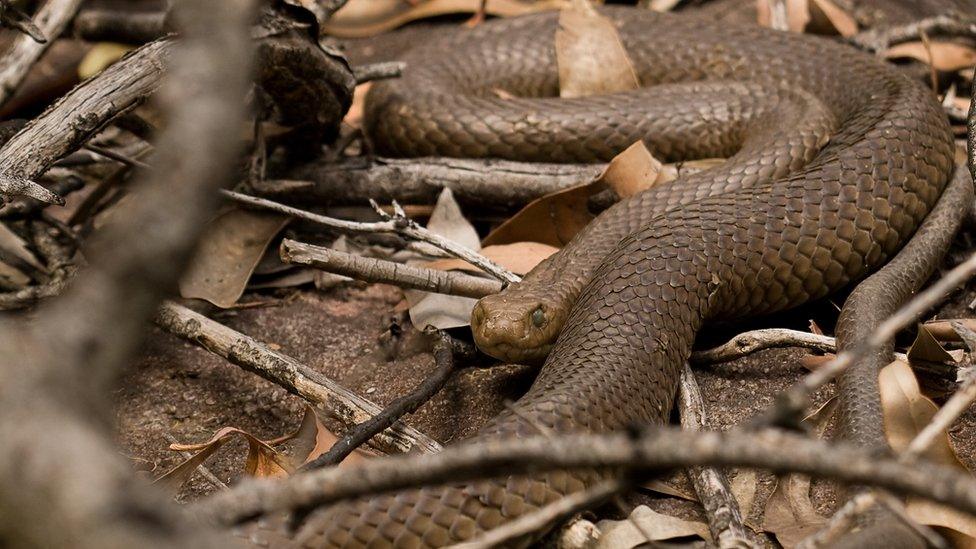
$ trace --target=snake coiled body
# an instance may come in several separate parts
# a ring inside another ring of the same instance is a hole
[[[713,26],[700,20],[625,9],[609,10],[645,88],[638,91],[572,100],[558,99],[553,40],[558,16],[547,14],[493,23],[417,48],[406,59],[410,67],[402,79],[376,85],[367,104],[367,131],[379,152],[406,156],[441,155],[549,161],[605,161],[640,138],[663,161],[726,155],[725,165],[649,189],[605,211],[560,252],[538,266],[521,283],[480,302],[472,319],[476,340],[487,352],[515,360],[548,357],[528,393],[474,438],[535,436],[540,428],[554,432],[599,431],[667,421],[682,363],[688,358],[696,332],[704,323],[782,310],[825,295],[865,276],[890,258],[912,234],[939,198],[952,168],[952,139],[946,120],[930,92],[880,61],[829,41],[744,26]],[[303,546],[437,547],[465,540],[601,479],[605,471],[568,471],[406,491],[341,504],[313,514],[298,538]]]

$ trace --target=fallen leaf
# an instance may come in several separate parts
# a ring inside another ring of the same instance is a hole
[[[884,413],[885,430],[888,441],[895,452],[902,452],[907,448],[911,440],[927,425],[938,410],[938,406],[922,394],[914,373],[908,364],[900,360],[896,360],[881,370],[879,377],[882,405]],[[964,468],[951,447],[947,433],[942,433],[922,457],[937,463]]]
[[[774,13],[774,9],[778,9],[771,0],[757,0],[756,8],[758,24],[768,28],[776,28],[781,24],[777,21],[780,17],[785,18],[786,28],[781,28],[777,30],[788,30],[792,32],[802,33],[811,19],[810,8],[808,0],[786,0],[783,4],[785,7],[785,13],[781,14]],[[776,6],[781,5],[776,2]]]
[[[820,530],[827,519],[817,513],[810,498],[810,477],[799,474],[789,474],[779,477],[775,490],[766,503],[762,527],[764,531],[772,533],[784,548],[791,548],[810,535]],[[830,399],[803,420],[818,437],[822,437],[836,410],[836,399]]]
[[[657,184],[673,179],[675,174],[664,170],[665,166],[650,153],[643,141],[637,141],[612,159],[598,179],[612,189],[621,199],[630,197]]]
[[[350,0],[345,6],[334,14],[332,18],[321,25],[321,33],[342,38],[365,37],[388,31],[413,21],[450,14],[474,13],[479,9],[481,0],[425,0],[418,2],[405,2],[401,0]],[[523,0],[489,0],[486,5],[486,13],[493,16],[510,17],[534,12],[557,9],[565,5],[565,0],[545,0],[534,2]]]
[[[640,485],[641,488],[661,494],[679,498],[689,501],[696,502],[700,501],[697,494],[685,490],[671,484],[658,479],[653,479]]]
[[[94,45],[83,58],[78,66],[78,76],[83,80],[92,77],[117,61],[134,48],[134,46],[116,43],[106,42],[102,42]]]
[[[468,326],[470,322],[470,314],[477,300],[463,297],[424,292],[416,290],[405,290],[404,294],[409,306],[409,316],[414,326],[420,329],[430,326],[440,329]],[[476,251],[481,247],[476,230],[463,215],[450,190],[446,187],[439,196],[435,207],[428,222],[427,229],[434,233],[464,245]],[[423,265],[426,261],[407,261],[408,265]]]
[[[372,81],[357,85],[354,90],[352,102],[349,109],[343,119],[343,122],[355,128],[361,128],[363,119],[365,104],[365,99],[368,92],[372,85]]]
[[[947,362],[954,363],[963,357],[957,357],[945,349],[927,328],[924,324],[918,327],[918,332],[915,340],[907,351],[907,355],[910,361],[919,361],[941,363]]]
[[[518,242],[510,244],[494,245],[484,247],[479,253],[512,272],[519,275],[525,275],[540,262],[557,251],[555,247],[535,242]],[[449,258],[428,262],[423,265],[429,268],[444,270],[460,270],[478,273],[483,272],[479,268],[463,260],[456,258]]]
[[[587,183],[549,194],[532,201],[513,216],[487,235],[481,244],[485,246],[518,242],[537,242],[559,248],[567,243],[595,217],[588,209],[588,202],[590,197],[606,187],[601,183]]]
[[[650,541],[660,541],[691,536],[696,536],[706,541],[711,540],[707,524],[699,521],[690,521],[659,513],[646,506],[642,505],[635,508],[627,520],[608,520],[600,521],[597,525],[602,534],[596,544],[596,549],[629,549],[643,545]],[[639,524],[639,528],[634,523]]]
[[[952,42],[932,40],[927,46],[921,41],[915,41],[898,44],[886,50],[883,55],[886,59],[912,58],[932,66],[939,71],[954,71],[976,65],[976,49],[968,46]]]
[[[331,432],[320,420],[314,408],[307,405],[302,420],[298,429],[288,438],[294,442],[292,458],[290,462],[294,469],[313,460],[328,451],[339,439],[336,435]],[[338,466],[346,466],[362,462],[369,455],[365,452],[357,449],[340,462]]]
[[[948,341],[957,342],[962,340],[950,323],[955,322],[959,322],[971,330],[976,331],[976,319],[963,318],[959,319],[951,319],[930,321],[920,325],[934,337],[941,341]]]
[[[596,12],[587,0],[572,0],[571,7],[560,12],[558,28],[555,35],[555,47],[561,97],[568,98],[599,94],[607,94],[638,89],[640,85],[632,63],[625,50],[616,28],[610,20]]]
[[[929,423],[938,410],[938,406],[922,394],[917,380],[910,366],[906,362],[896,360],[881,370],[879,379],[886,434],[889,443],[896,452],[903,452],[922,429]],[[920,523],[937,528],[951,539],[953,547],[976,548],[976,517],[939,504],[916,498],[909,498],[906,504],[906,511],[909,516]],[[922,458],[936,463],[969,472],[956,455],[947,432],[943,431],[936,438],[932,445],[922,454]]]
[[[272,239],[287,223],[290,218],[278,214],[233,208],[222,212],[209,224],[190,265],[179,282],[182,297],[203,299],[223,308],[231,307],[240,298],[253,271],[260,261]]]
[[[845,10],[841,8],[832,0],[813,0],[810,8],[811,22],[811,26],[815,26],[820,27],[819,22],[823,20],[834,30],[840,35],[846,38],[857,34],[858,30],[858,25],[856,19],[849,13]]]

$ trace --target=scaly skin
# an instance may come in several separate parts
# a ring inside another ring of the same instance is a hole
[[[828,294],[877,269],[907,241],[940,196],[952,167],[952,138],[939,105],[925,88],[875,59],[829,41],[749,27],[709,26],[697,20],[621,9],[604,11],[616,21],[646,90],[575,100],[533,99],[529,95],[553,95],[556,89],[552,42],[557,19],[551,14],[491,23],[411,52],[405,77],[375,86],[367,105],[367,131],[382,154],[466,156],[555,161],[604,161],[642,137],[656,156],[665,160],[732,155],[724,166],[648,190],[605,211],[564,249],[532,271],[520,285],[480,304],[473,320],[478,343],[499,356],[519,358],[520,349],[555,343],[529,393],[470,440],[534,435],[539,425],[557,432],[616,430],[633,423],[662,423],[670,411],[681,364],[688,358],[696,332],[705,322],[779,311]],[[463,541],[606,477],[606,471],[581,470],[410,490],[348,502],[315,513],[301,532],[297,542],[304,547],[436,547]],[[504,100],[492,91],[496,87],[524,97]]]

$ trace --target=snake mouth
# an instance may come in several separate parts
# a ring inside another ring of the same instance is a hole
[[[479,348],[485,353],[492,357],[507,363],[518,364],[528,364],[533,365],[542,363],[548,355],[554,345],[546,344],[540,345],[530,348],[523,347],[504,342],[478,342],[478,338],[476,335],[475,340]]]

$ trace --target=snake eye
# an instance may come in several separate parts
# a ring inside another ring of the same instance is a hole
[[[545,320],[545,316],[543,311],[541,307],[534,310],[531,315],[531,319],[534,326],[540,327],[544,324]]]

